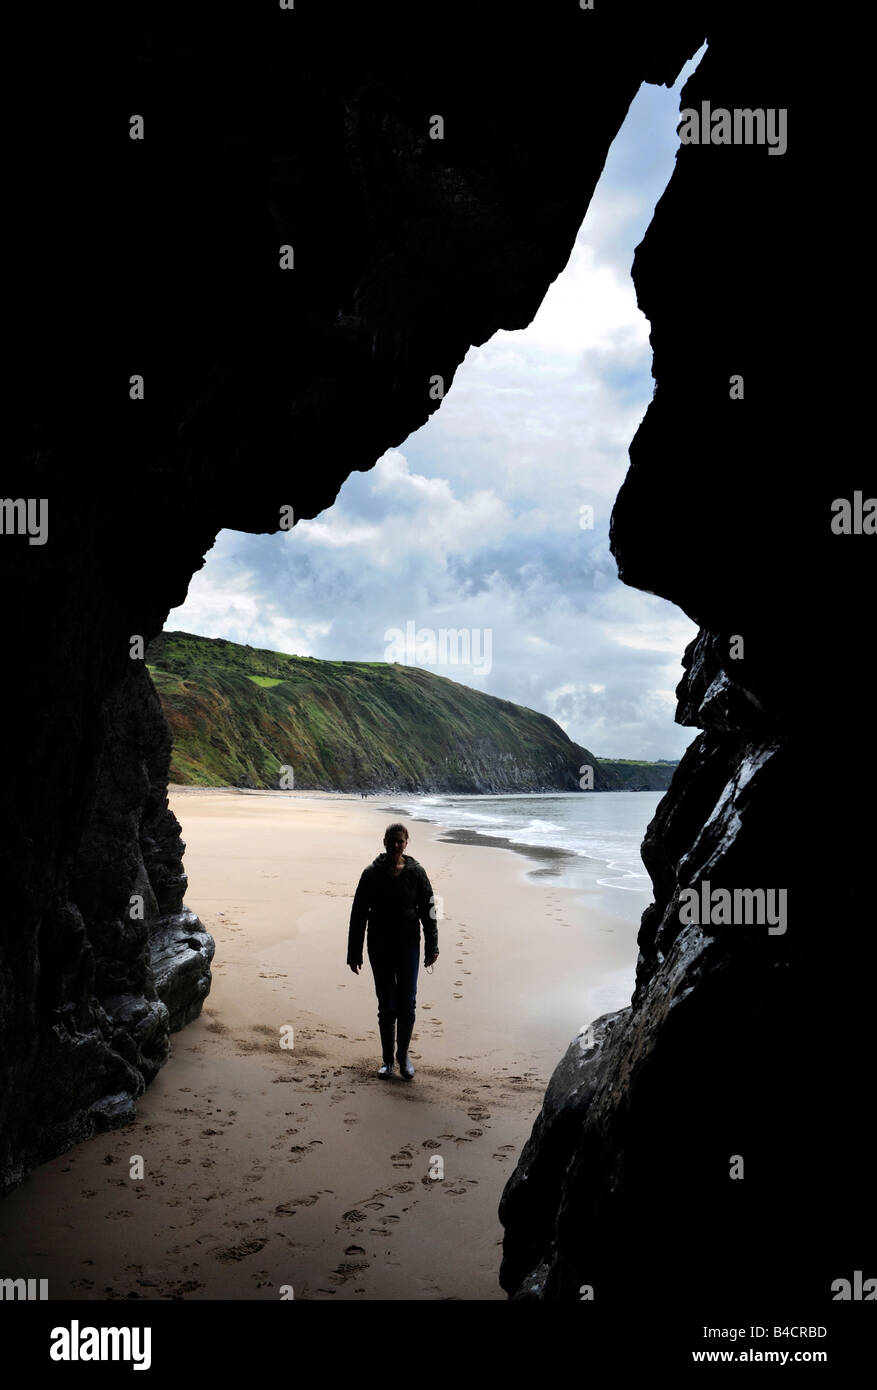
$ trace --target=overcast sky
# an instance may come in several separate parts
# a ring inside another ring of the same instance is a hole
[[[324,659],[387,660],[390,629],[469,629],[473,646],[471,664],[437,663],[423,647],[417,662],[459,682],[546,713],[598,757],[679,758],[697,731],[673,724],[681,653],[697,629],[675,605],[621,585],[607,540],[611,505],[628,468],[627,449],[653,394],[648,322],[637,308],[630,272],[632,258],[674,167],[680,88],[706,49],[687,65],[674,89],[642,86],[613,145],[572,254],[527,330],[497,333],[483,348],[471,348],[439,410],[429,422],[367,471],[350,475],[332,508],[284,533],[263,537],[223,530],[190,587],[185,603],[170,613],[165,627]],[[580,525],[584,506],[593,507],[593,530]]]

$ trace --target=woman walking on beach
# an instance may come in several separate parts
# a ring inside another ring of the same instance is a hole
[[[423,926],[425,947],[424,966],[432,966],[439,954],[434,894],[424,868],[412,857],[404,853],[408,840],[407,828],[398,822],[388,826],[384,836],[385,853],[378,855],[362,873],[354,898],[349,925],[347,964],[358,975],[362,965],[363,940],[368,925],[368,954],[374,977],[383,1060],[377,1075],[390,1078],[394,1071],[394,1039],[401,1075],[410,1080],[415,1073],[407,1053],[415,1018],[421,922]]]

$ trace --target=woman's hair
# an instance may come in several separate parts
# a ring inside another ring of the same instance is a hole
[[[402,823],[393,823],[387,827],[384,836],[384,840],[385,842],[392,833],[397,832],[404,834],[406,841],[409,837],[407,829]]]

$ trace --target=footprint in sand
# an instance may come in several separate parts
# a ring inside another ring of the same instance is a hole
[[[415,1184],[412,1182],[403,1182],[393,1186],[392,1191],[399,1193],[406,1193],[414,1189]]]
[[[357,1223],[366,1220],[366,1213],[355,1208],[353,1208],[342,1214],[342,1220],[348,1223]]]
[[[366,1260],[349,1260],[340,1263],[328,1276],[329,1280],[338,1285],[343,1285],[349,1279],[369,1268],[371,1264]]]
[[[472,1120],[478,1122],[482,1122],[491,1118],[490,1112],[479,1106],[474,1106],[467,1111],[468,1117]]]
[[[413,1153],[406,1151],[401,1151],[398,1153],[390,1156],[392,1165],[397,1168],[402,1167],[411,1167],[413,1159]]]
[[[280,1204],[275,1207],[275,1212],[281,1214],[296,1214],[296,1209],[302,1206],[307,1207],[314,1206],[320,1197],[314,1195],[292,1199]]]
[[[455,992],[453,996],[456,999],[460,999],[464,996],[460,993]]]
[[[429,1149],[437,1149],[441,1147],[440,1140],[428,1139],[421,1142],[421,1147]]]
[[[290,1146],[289,1152],[291,1156],[289,1162],[298,1162],[315,1146],[322,1146],[322,1141],[316,1139],[311,1141],[306,1145],[296,1145]]]
[[[216,1252],[213,1257],[222,1263],[238,1262],[261,1250],[267,1243],[267,1239],[250,1239],[220,1252]]]

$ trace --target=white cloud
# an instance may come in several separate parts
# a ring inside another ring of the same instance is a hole
[[[169,613],[165,627],[291,653],[314,655],[316,645],[331,632],[331,623],[326,621],[308,621],[289,617],[277,602],[266,601],[262,586],[254,570],[217,574],[213,565],[196,573],[191,582],[184,604]]]
[[[635,291],[630,277],[623,281],[612,264],[597,260],[594,246],[589,239],[591,232],[586,218],[564,273],[551,286],[534,319],[527,329],[497,334],[498,346],[514,348],[515,341],[526,335],[527,344],[553,356],[576,357],[590,350],[611,350],[619,346],[648,348],[649,325],[636,303]]]
[[[604,631],[607,637],[621,646],[641,651],[675,653],[680,651],[679,641],[688,634],[687,641],[697,630],[686,620],[675,620],[668,618],[662,618],[651,622],[633,622],[627,625],[615,624],[604,625]]]
[[[369,525],[345,523],[341,517],[327,512],[327,520],[314,519],[310,520],[304,519],[298,522],[295,529],[298,534],[318,544],[339,548],[373,545],[378,538],[378,528]]]

